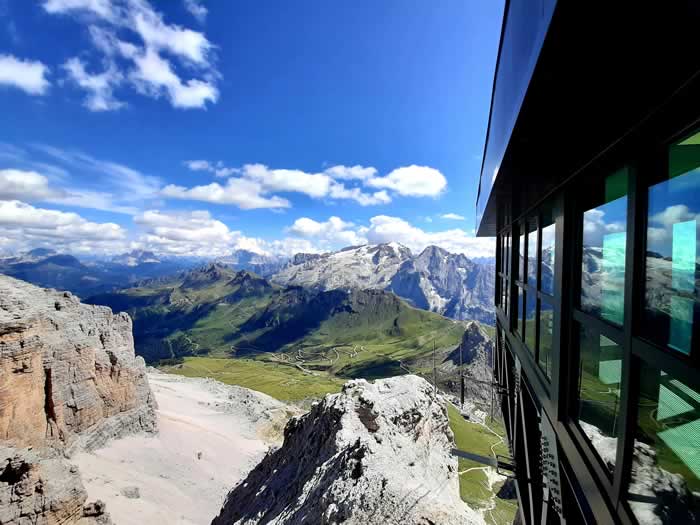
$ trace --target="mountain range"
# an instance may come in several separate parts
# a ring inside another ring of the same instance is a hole
[[[300,286],[318,291],[343,290],[384,290],[393,292],[413,306],[459,320],[475,320],[489,324],[494,324],[494,265],[475,262],[461,254],[454,254],[435,246],[429,246],[417,255],[398,243],[356,246],[322,254],[299,253],[290,258],[259,254],[245,250],[236,250],[228,256],[218,258],[215,262],[233,269],[250,271],[280,286]],[[70,291],[83,298],[124,288],[138,286],[153,280],[167,281],[178,277],[181,272],[190,270],[207,262],[203,258],[163,257],[148,251],[136,250],[107,259],[81,258],[40,248],[12,257],[0,258],[0,272],[42,286]]]
[[[341,289],[378,289],[391,291],[416,307],[434,312],[459,320],[475,320],[494,325],[494,266],[475,263],[462,254],[454,254],[436,246],[427,246],[417,257],[407,248],[397,243],[347,247],[342,250],[325,254],[298,254],[283,268],[270,277],[273,282],[285,285],[298,285],[322,290]]]
[[[158,279],[136,287],[92,296],[86,302],[108,306],[115,311],[127,311],[133,319],[136,350],[149,362],[201,355],[269,360],[304,369],[314,369],[342,377],[378,377],[402,373],[402,358],[411,361],[429,354],[433,348],[427,342],[435,343],[438,348],[455,348],[465,328],[463,324],[434,313],[412,307],[390,291],[377,289],[342,289],[322,290],[293,285],[281,286],[245,270],[236,271],[221,263],[213,263],[166,279]]]

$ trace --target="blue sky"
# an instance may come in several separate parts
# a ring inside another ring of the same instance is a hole
[[[240,247],[271,253],[326,250],[364,242],[400,241],[416,251],[431,243],[479,257],[492,250],[492,240],[473,239],[475,198],[502,17],[502,3],[465,0],[425,1],[280,1],[0,0],[0,110],[5,124],[0,132],[0,250],[7,252],[48,245],[76,253],[116,253],[134,248],[147,248],[160,253],[218,255]]]

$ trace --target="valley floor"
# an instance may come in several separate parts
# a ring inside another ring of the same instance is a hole
[[[252,403],[261,414],[245,411],[231,405],[231,394],[227,387],[202,379],[193,379],[158,373],[149,373],[149,380],[159,406],[158,412],[159,434],[155,437],[133,436],[118,440],[93,453],[82,453],[73,459],[80,469],[90,500],[103,499],[114,522],[119,525],[151,523],[174,524],[208,524],[218,512],[228,491],[257,464],[271,444],[281,442],[280,428],[289,415],[283,405],[265,396]]]

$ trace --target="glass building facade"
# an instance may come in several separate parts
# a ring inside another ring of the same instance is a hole
[[[694,28],[700,24],[700,7],[694,2],[645,5],[608,5],[603,11],[585,3],[507,1],[477,204],[477,234],[496,237],[496,354],[493,367],[512,456],[522,523],[571,523],[672,524],[700,523],[700,56],[694,52]],[[527,57],[527,67],[512,67],[518,56]]]

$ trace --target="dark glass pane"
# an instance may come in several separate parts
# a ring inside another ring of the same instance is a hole
[[[603,186],[593,189],[593,197],[588,209],[583,216],[583,243],[582,256],[581,309],[614,324],[622,325],[624,318],[624,285],[626,250],[627,180],[627,170],[623,169],[606,178]]]
[[[537,287],[537,227],[536,222],[530,222],[530,230],[528,234],[528,262],[527,266],[528,278],[528,284],[533,287]]]
[[[580,351],[578,389],[578,411],[577,416],[579,424],[607,468],[612,472],[615,464],[618,430],[618,416],[620,408],[620,389],[622,362],[622,350],[620,346],[591,328],[580,326]]]
[[[545,373],[547,377],[551,379],[552,366],[551,357],[553,329],[553,307],[544,301],[540,301],[539,333],[539,352],[538,357],[539,365]]]
[[[689,355],[697,336],[700,308],[699,297],[698,247],[700,243],[700,229],[697,222],[700,217],[700,132],[672,147],[669,156],[669,178],[649,188],[646,267],[645,324],[645,335],[657,343]]]
[[[524,332],[524,293],[522,288],[518,287],[518,308],[517,312],[518,318],[518,331],[522,339],[523,338]]]
[[[526,315],[525,338],[526,345],[534,354],[536,347],[536,294],[532,292],[528,291],[525,293],[526,297]]]
[[[526,274],[526,256],[525,258],[526,242],[525,227],[524,223],[521,227],[521,232],[519,240],[519,268],[518,279],[524,282]]]
[[[700,393],[661,370],[646,363],[642,363],[640,382],[640,396],[638,404],[638,419],[636,429],[631,481],[628,489],[630,505],[640,523],[666,523],[683,524],[700,522]]]
[[[502,278],[501,291],[501,301],[502,307],[507,316],[508,310],[508,282],[506,277]]]
[[[540,265],[541,271],[541,291],[550,295],[554,294],[554,267],[555,245],[555,224],[545,224],[541,230],[542,242],[541,261]]]

